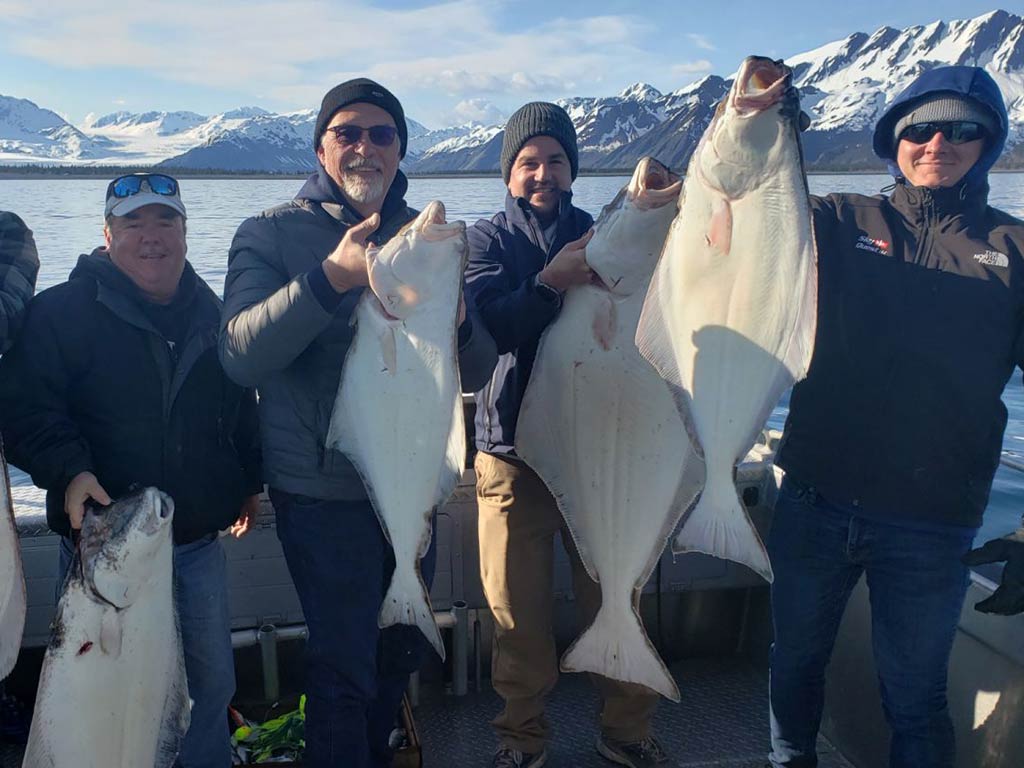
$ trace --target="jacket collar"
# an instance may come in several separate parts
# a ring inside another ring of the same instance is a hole
[[[296,196],[295,200],[306,200],[319,204],[330,216],[351,227],[363,221],[365,217],[355,209],[335,182],[327,173],[323,166],[318,164],[317,171],[308,178]],[[381,224],[379,232],[388,231],[391,220],[397,217],[404,219],[400,222],[404,225],[408,208],[404,197],[408,189],[408,179],[399,169],[387,193],[380,210]]]
[[[539,248],[545,250],[544,242],[539,238],[543,227],[537,218],[531,206],[525,198],[512,196],[511,192],[507,192],[505,204],[506,218],[510,226],[516,226],[527,235],[531,242]],[[570,189],[560,194],[556,233],[550,252],[555,254],[562,244],[580,237],[573,230],[575,208],[572,204],[572,193]]]
[[[890,199],[895,207],[906,210],[921,209],[929,205],[939,217],[963,216],[972,221],[980,217],[987,207],[989,185],[984,179],[965,180],[951,187],[935,189],[911,185],[903,179],[898,179]]]

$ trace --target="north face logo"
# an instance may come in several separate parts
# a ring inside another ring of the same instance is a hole
[[[855,244],[855,248],[886,256],[890,255],[890,243],[882,239],[876,238],[872,238],[867,235],[860,235]]]
[[[1004,268],[1009,266],[1009,261],[1006,255],[997,251],[987,250],[986,252],[974,254],[973,258],[981,264],[991,266],[1002,267]]]

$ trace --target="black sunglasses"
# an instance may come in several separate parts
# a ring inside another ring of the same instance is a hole
[[[112,181],[108,186],[106,198],[114,197],[121,199],[133,196],[141,191],[144,181],[152,193],[167,196],[177,196],[179,191],[177,181],[169,176],[161,174],[134,174],[120,177]]]
[[[985,138],[987,133],[984,127],[977,122],[963,121],[952,121],[950,122],[929,122],[910,125],[901,132],[899,138],[907,140],[914,144],[924,144],[930,141],[936,133],[941,132],[947,141],[952,144],[961,144]]]
[[[380,147],[387,147],[393,144],[397,135],[397,127],[385,125],[377,125],[366,128],[355,125],[348,124],[329,127],[325,129],[334,134],[338,143],[344,146],[356,145],[361,139],[364,133],[368,134],[370,142],[374,145]]]

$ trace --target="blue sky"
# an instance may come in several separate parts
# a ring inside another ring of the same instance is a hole
[[[29,99],[78,123],[89,113],[184,109],[208,115],[251,104],[278,112],[317,107],[324,92],[342,79],[362,75],[373,76],[399,95],[409,116],[432,127],[475,120],[494,121],[526,101],[575,95],[608,96],[642,80],[667,93],[709,73],[729,75],[746,55],[754,53],[783,57],[812,49],[856,31],[872,32],[882,25],[900,27],[976,17],[999,7],[971,0],[750,1],[746,0],[649,0],[645,2],[510,0],[359,2],[316,0],[131,0],[117,4],[85,0],[0,0],[0,94]]]

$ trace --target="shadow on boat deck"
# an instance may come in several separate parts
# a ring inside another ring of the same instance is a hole
[[[768,743],[767,682],[764,672],[752,664],[733,658],[690,659],[670,665],[683,697],[678,705],[664,700],[659,705],[654,718],[654,733],[680,768],[762,768],[767,762]],[[498,695],[485,683],[483,690],[460,698],[444,695],[434,688],[423,688],[415,716],[422,744],[425,768],[460,767],[487,768],[497,743],[488,722],[502,707]],[[598,697],[584,675],[562,675],[548,702],[547,713],[553,732],[547,765],[553,768],[609,768],[614,765],[597,754],[594,745],[597,734]],[[819,740],[820,768],[852,768],[823,737]]]
[[[686,659],[671,666],[682,695],[681,703],[660,702],[654,721],[654,732],[680,768],[763,768],[768,746],[767,681],[763,670],[748,662],[735,658]],[[424,768],[487,768],[497,743],[488,722],[500,710],[500,699],[485,680],[482,692],[471,691],[464,698],[444,694],[437,685],[426,683],[420,689],[420,701],[414,712],[423,748]],[[553,733],[547,765],[556,768],[610,768],[613,764],[598,755],[594,747],[597,731],[597,695],[584,675],[562,675],[548,702],[547,711]],[[852,768],[823,737],[819,740],[820,768]],[[0,768],[20,768],[21,748],[0,745]]]

